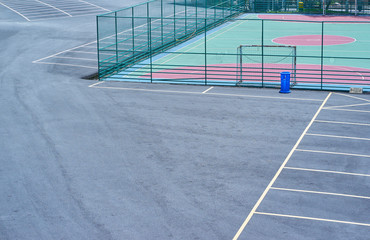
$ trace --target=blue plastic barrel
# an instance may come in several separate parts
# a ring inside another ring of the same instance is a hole
[[[290,74],[292,73],[288,72],[283,72],[279,73],[281,74],[281,88],[280,93],[290,93]]]

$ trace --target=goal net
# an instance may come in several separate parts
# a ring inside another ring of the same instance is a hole
[[[296,80],[296,46],[274,45],[240,45],[237,49],[237,84],[249,84],[247,83],[256,84],[276,84],[276,82],[280,82],[280,72],[287,71],[291,73],[291,85],[295,84]]]

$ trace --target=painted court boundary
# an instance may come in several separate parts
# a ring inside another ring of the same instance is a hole
[[[190,91],[167,90],[161,89],[155,89],[133,88],[117,87],[103,86],[99,86],[103,83],[107,83],[104,81],[100,81],[95,83],[88,86],[90,88],[109,89],[116,90],[137,91],[149,92],[166,93],[190,94],[208,95],[221,96],[242,97],[252,98],[273,99],[289,100],[304,101],[308,101],[321,102],[324,100],[320,99],[296,98],[288,97],[280,97],[264,96],[256,95],[240,94],[218,93],[211,92],[212,89],[214,89],[214,86],[209,87],[205,90],[197,92],[195,90],[194,92]]]

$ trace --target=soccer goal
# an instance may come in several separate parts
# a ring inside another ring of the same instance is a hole
[[[280,81],[280,72],[287,71],[291,72],[291,85],[296,84],[296,46],[274,45],[240,45],[237,49],[237,85],[246,84],[260,84],[264,85],[269,84],[275,84]]]

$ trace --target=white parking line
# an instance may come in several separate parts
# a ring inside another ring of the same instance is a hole
[[[357,137],[341,136],[334,135],[318,134],[312,133],[308,133],[305,135],[314,136],[325,137],[334,138],[349,139],[357,140],[361,140],[370,141],[370,138],[361,138]]]
[[[302,171],[319,172],[326,173],[330,173],[339,174],[348,175],[359,176],[370,177],[370,175],[368,174],[363,174],[347,172],[331,171],[327,170],[313,169],[302,168],[290,167],[284,167],[284,169],[288,169]]]
[[[324,110],[328,110],[339,111],[344,111],[359,112],[366,113],[370,113],[370,111],[362,110],[345,109],[336,109],[328,108],[324,108]]]
[[[0,4],[12,11],[16,13],[21,16],[28,21],[32,21],[31,20],[16,10],[8,6],[1,2],[0,3]]]
[[[35,0],[35,1],[50,7],[51,8],[52,8],[65,14],[71,17],[72,17],[72,15],[54,6],[47,3],[43,2],[39,0]]]
[[[370,226],[370,224],[368,223],[363,223],[355,222],[345,221],[330,219],[317,218],[300,216],[283,214],[272,213],[264,212],[255,212],[255,214],[264,215],[274,216],[281,217],[285,217],[292,218],[309,220],[320,221],[330,222],[347,224],[365,226]]]
[[[315,120],[315,122],[327,123],[338,124],[353,125],[366,126],[370,126],[370,124],[365,123],[361,123],[345,122],[335,121],[319,120]]]
[[[366,199],[370,199],[370,197],[366,196],[353,195],[345,194],[336,193],[326,192],[312,191],[308,190],[292,189],[284,188],[272,187],[270,188],[274,190],[287,191],[295,192],[310,193],[316,194],[329,195],[345,197],[356,198]]]
[[[370,158],[370,155],[356,154],[349,153],[337,152],[321,151],[317,150],[301,149],[296,149],[296,151],[306,152],[321,153],[326,154],[341,155],[352,156],[361,157]]]
[[[301,142],[303,138],[308,131],[319,114],[332,94],[331,92],[330,92],[325,99],[313,117],[310,122],[305,129],[296,143],[293,147],[288,155],[278,170],[275,175],[266,188],[256,203],[243,223],[234,237],[233,240],[237,240],[252,217],[256,212],[257,209],[260,205],[263,200],[266,196],[272,186],[285,167],[288,162],[296,149]]]

